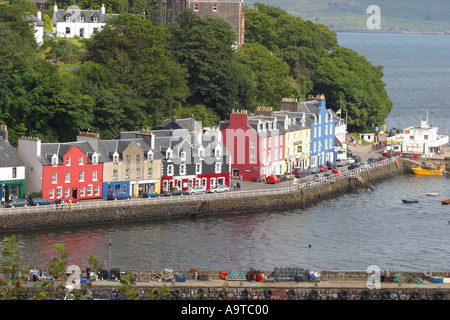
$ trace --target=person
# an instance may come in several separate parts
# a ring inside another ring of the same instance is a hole
[[[297,270],[295,276],[297,284],[298,283],[299,283],[300,276],[300,272],[301,271]]]
[[[241,185],[240,185],[239,181],[236,186],[237,186],[237,190],[240,190]]]

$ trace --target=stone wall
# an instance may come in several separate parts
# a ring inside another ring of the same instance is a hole
[[[153,204],[103,207],[78,210],[58,210],[42,212],[5,214],[0,215],[0,232],[9,232],[58,227],[73,226],[148,220],[182,218],[188,218],[190,213],[196,213],[203,200],[194,200],[187,197],[184,201],[157,203]],[[228,198],[208,199],[209,204],[203,214],[209,215],[220,214],[233,214],[285,210],[309,205],[321,200],[331,198],[359,187],[352,178],[342,177],[341,178],[317,184],[307,188],[303,188],[294,192],[286,193]],[[375,183],[381,179],[385,179],[402,172],[402,166],[395,163],[390,163],[384,166],[379,166],[361,173],[362,179],[369,183]]]

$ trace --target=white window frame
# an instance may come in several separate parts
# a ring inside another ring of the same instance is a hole
[[[222,169],[222,164],[220,163],[215,163],[215,173],[220,173]]]
[[[167,168],[167,175],[169,176],[173,176],[174,174],[174,166],[172,165],[168,165]]]
[[[95,195],[98,196],[100,195],[100,186],[96,185],[98,186],[95,186]]]
[[[92,175],[92,181],[97,181],[98,179],[98,174],[97,170],[93,170]]]
[[[66,199],[68,197],[70,197],[70,188],[65,188],[65,195]]]
[[[186,164],[180,164],[179,169],[179,174],[181,175],[185,175],[186,173]]]
[[[52,184],[56,184],[57,182],[57,173],[52,173]]]
[[[93,185],[88,185],[87,192],[87,196],[92,196],[93,194]]]
[[[62,187],[57,187],[57,198],[62,198]]]
[[[70,172],[66,172],[65,175],[65,181],[66,183],[70,183]]]
[[[80,187],[80,197],[85,197],[86,193],[85,187],[83,186],[84,187]]]
[[[53,189],[49,189],[49,199],[53,199],[55,195],[54,193],[54,189],[52,188]]]
[[[71,166],[71,159],[72,158],[68,157],[66,159],[66,166]]]
[[[84,160],[82,156],[80,156],[79,159],[79,165],[84,165]]]
[[[84,171],[80,171],[79,174],[79,182],[84,182]]]

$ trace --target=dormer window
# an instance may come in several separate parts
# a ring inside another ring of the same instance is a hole
[[[119,161],[119,155],[116,151],[113,155],[113,161],[114,163],[118,163]]]
[[[85,21],[85,17],[84,14],[81,14],[80,17],[80,22],[84,22]]]
[[[169,148],[166,152],[166,158],[170,160],[172,159],[172,150],[170,149]]]
[[[96,23],[98,22],[98,15],[94,15],[93,18],[93,22]]]
[[[181,152],[181,161],[186,161],[186,152],[182,151],[184,152]]]
[[[96,153],[94,153],[92,157],[92,163],[94,164],[98,164],[98,154]]]
[[[70,22],[70,16],[72,15],[68,14],[65,16],[65,18],[66,22]]]
[[[220,147],[218,145],[215,149],[215,155],[216,157],[220,157],[221,155],[221,151],[222,151]]]
[[[153,159],[153,155],[154,155],[152,151],[150,150],[147,154],[147,159],[148,161],[152,161]]]
[[[56,154],[55,153],[52,157],[52,166],[57,166],[58,164],[58,158]]]
[[[202,147],[200,148],[199,148],[198,152],[198,156],[199,158],[203,158],[204,156],[204,148]]]

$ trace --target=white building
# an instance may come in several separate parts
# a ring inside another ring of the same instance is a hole
[[[35,38],[37,42],[39,45],[43,43],[44,27],[44,22],[42,21],[41,12],[42,11],[38,10],[37,15],[37,16],[32,15],[34,14],[30,14],[26,17],[33,25],[34,30],[35,34]]]
[[[403,133],[391,137],[387,139],[388,145],[392,147],[401,145],[401,153],[427,157],[432,157],[441,151],[441,147],[449,143],[449,137],[445,135],[438,135],[438,127],[433,127],[429,124],[427,119],[422,119],[420,127],[414,126],[405,129]]]
[[[78,36],[81,38],[91,38],[95,31],[100,31],[105,24],[107,19],[115,15],[113,14],[106,14],[104,5],[102,4],[101,10],[81,10],[75,6],[71,6],[67,9],[58,9],[56,2],[55,4],[52,19],[55,35],[59,37],[73,38],[74,36]]]

